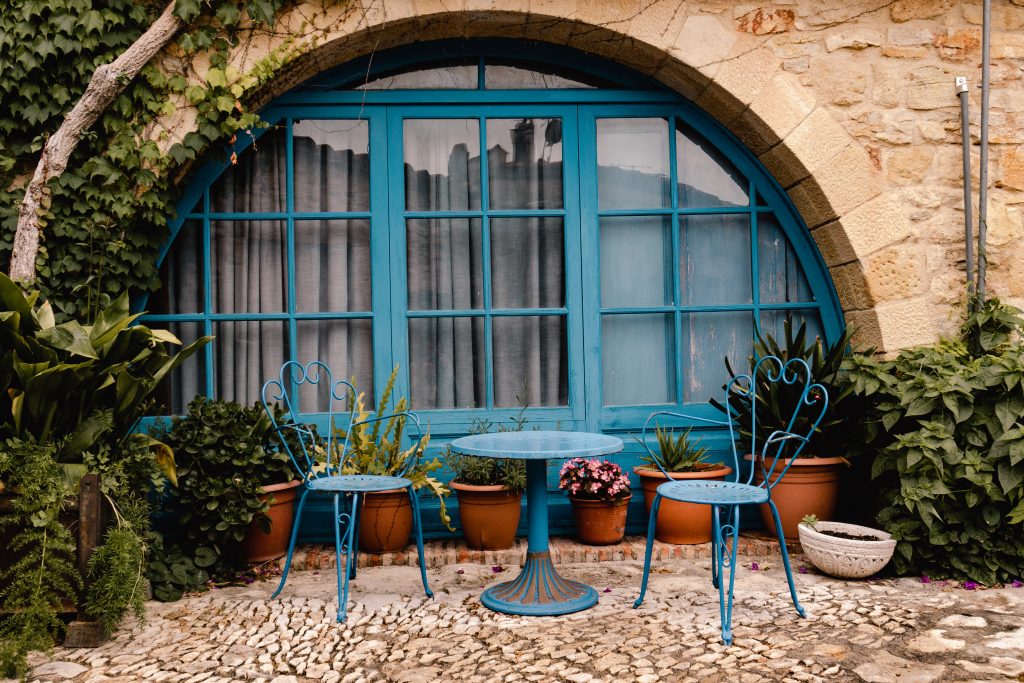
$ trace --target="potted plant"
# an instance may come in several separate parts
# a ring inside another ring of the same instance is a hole
[[[300,482],[287,455],[278,448],[269,419],[259,402],[247,408],[235,402],[198,396],[189,403],[185,417],[174,419],[165,439],[176,455],[178,483],[177,494],[186,546],[195,549],[202,562],[213,559],[207,566],[216,571],[235,556],[245,562],[263,562],[283,556],[286,551],[293,518],[293,501]]]
[[[838,522],[820,521],[812,514],[804,517],[798,528],[801,547],[811,563],[826,574],[841,578],[862,578],[873,575],[882,570],[892,557],[896,546],[896,540],[887,532],[857,525]]]
[[[856,431],[862,428],[856,414],[857,397],[852,396],[854,385],[842,381],[842,366],[852,334],[848,329],[835,344],[826,348],[819,337],[807,341],[806,323],[802,321],[795,335],[792,330],[792,319],[784,322],[784,345],[780,345],[772,336],[757,334],[749,366],[752,372],[757,358],[772,355],[784,361],[799,357],[808,363],[813,381],[823,386],[828,393],[828,410],[807,445],[781,478],[785,466],[786,450],[782,451],[781,459],[771,476],[774,483],[771,496],[778,509],[786,538],[796,538],[798,524],[805,515],[813,514],[820,519],[830,519],[836,515],[841,469],[848,466]],[[775,430],[787,428],[804,386],[800,382],[790,385],[780,382],[769,382],[762,376],[757,379],[757,445],[764,444]],[[749,402],[738,400],[732,402],[733,413],[741,435],[750,442],[752,420]],[[802,410],[789,430],[797,434],[807,434],[816,415],[813,410]],[[763,471],[770,468],[771,462],[763,467],[758,453],[744,456],[754,465],[754,484],[764,481]],[[774,520],[768,504],[761,504],[760,512],[766,528],[774,530]],[[711,404],[725,413],[723,404],[712,398]],[[731,376],[736,374],[726,358],[726,366]]]
[[[691,440],[689,429],[677,436],[673,430],[657,426],[655,432],[658,445],[658,452],[640,458],[644,464],[633,469],[640,478],[646,507],[649,515],[658,486],[666,481],[662,468],[675,480],[694,479],[723,480],[732,472],[732,468],[722,464],[706,462],[708,457],[708,449]],[[655,537],[662,542],[674,544],[697,544],[710,542],[712,535],[712,512],[710,506],[664,499],[660,506],[656,527]]]
[[[347,437],[348,452],[335,454],[342,474],[357,474],[387,476],[402,476],[412,481],[414,490],[427,489],[439,498],[441,522],[452,530],[444,499],[448,491],[444,484],[431,474],[443,466],[438,458],[426,462],[423,457],[430,440],[429,433],[415,435],[410,447],[402,449],[402,442],[406,435],[407,417],[399,414],[409,410],[409,402],[402,396],[390,411],[391,396],[398,369],[396,364],[389,378],[377,407],[376,416],[395,414],[391,419],[362,424],[350,429],[343,425],[335,428],[334,448],[343,449]],[[364,495],[359,512],[359,548],[367,552],[380,553],[400,550],[408,544],[412,532],[413,514],[408,492],[404,489],[392,489],[387,491],[369,492]],[[353,419],[356,424],[371,417],[364,405],[364,394],[358,391]]]
[[[631,495],[629,480],[619,465],[605,459],[573,458],[565,463],[560,471],[559,488],[567,491],[575,516],[578,537],[582,542],[593,545],[606,545],[619,542],[624,537],[628,505]]]

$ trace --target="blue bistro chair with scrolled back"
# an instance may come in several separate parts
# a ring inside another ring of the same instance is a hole
[[[407,410],[355,421],[357,398],[355,388],[346,380],[335,380],[328,366],[318,360],[304,364],[289,360],[282,366],[279,377],[265,382],[262,391],[262,402],[284,449],[305,484],[297,507],[282,578],[272,598],[282,591],[288,576],[305,502],[310,493],[333,497],[334,527],[338,589],[338,622],[346,620],[349,580],[356,577],[360,502],[365,493],[396,489],[407,489],[412,504],[415,535],[423,586],[427,597],[433,596],[427,581],[418,498],[413,489],[413,482],[404,476],[416,463],[416,458],[410,458],[401,472],[394,476],[341,474],[350,452],[350,436],[356,426],[395,419],[406,421],[416,433],[414,443],[422,443],[423,436],[418,417]],[[328,418],[326,435],[320,435],[316,429],[302,422],[292,400],[295,392],[307,384],[326,405]],[[278,421],[272,406],[275,402],[284,406],[285,422]],[[336,425],[335,417],[348,414],[343,425]],[[344,429],[342,443],[338,443],[340,426]],[[343,576],[341,555],[345,554],[345,571]]]
[[[643,603],[648,583],[656,522],[660,503],[664,499],[712,506],[712,584],[719,592],[722,640],[727,645],[732,644],[732,622],[733,596],[741,505],[768,504],[773,515],[792,601],[801,617],[806,616],[797,596],[778,510],[771,498],[771,490],[786,473],[795,458],[799,456],[824,416],[828,405],[828,394],[823,386],[814,382],[808,364],[798,357],[784,362],[775,356],[765,356],[758,359],[750,375],[737,375],[725,387],[726,420],[716,420],[667,411],[655,411],[646,420],[641,441],[645,449],[654,456],[646,439],[650,423],[660,417],[679,418],[728,427],[734,471],[738,481],[690,480],[674,481],[662,467],[667,481],[659,486],[651,507],[643,577],[639,596],[634,604],[635,609]],[[784,389],[780,385],[788,385],[786,393],[794,395],[792,410],[787,424],[779,425],[759,444],[759,436],[775,425],[758,425],[758,404],[764,402],[764,392]],[[759,455],[743,482],[739,479],[739,444],[749,444],[742,452]],[[762,471],[762,482],[752,484],[755,469],[758,465]],[[736,418],[744,416],[743,434]],[[729,570],[726,586],[725,570]]]

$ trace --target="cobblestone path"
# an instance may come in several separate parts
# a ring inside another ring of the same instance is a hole
[[[294,573],[280,599],[268,601],[273,584],[223,589],[172,604],[149,603],[147,624],[121,630],[113,640],[96,650],[55,650],[47,658],[37,657],[33,678],[39,681],[221,683],[232,679],[276,683],[375,681],[640,681],[862,681],[877,682],[999,680],[1024,681],[1024,589],[974,590],[908,579],[844,582],[810,573],[796,575],[799,593],[809,617],[801,620],[792,608],[779,560],[746,558],[736,578],[735,645],[727,649],[719,641],[717,591],[711,589],[708,560],[675,560],[656,565],[645,605],[633,610],[642,565],[635,561],[561,565],[563,575],[590,583],[602,593],[598,607],[566,617],[529,618],[500,615],[483,608],[477,599],[482,588],[494,581],[507,580],[517,568],[458,564],[429,571],[436,598],[424,601],[414,567],[378,567],[362,570],[354,583],[348,623],[335,624],[334,571]]]

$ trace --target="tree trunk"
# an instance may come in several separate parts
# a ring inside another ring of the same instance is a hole
[[[146,32],[113,62],[99,66],[94,72],[84,93],[58,129],[47,141],[21,204],[11,257],[9,274],[12,280],[28,285],[35,277],[35,263],[39,247],[42,219],[49,210],[51,198],[48,182],[62,174],[83,133],[88,130],[146,64],[178,34],[184,24],[173,12],[175,2],[172,0]]]

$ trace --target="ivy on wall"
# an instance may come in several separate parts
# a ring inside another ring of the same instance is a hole
[[[174,183],[211,144],[258,125],[258,117],[242,105],[245,94],[270,79],[291,56],[288,42],[243,75],[227,65],[227,56],[236,38],[236,28],[245,20],[270,23],[285,0],[176,0],[175,13],[188,23],[160,69],[151,63],[116,99],[78,146],[65,172],[50,184],[51,200],[37,263],[38,285],[60,318],[89,317],[122,291],[150,291],[158,285],[155,262],[160,245],[166,240],[166,221],[173,215]],[[46,136],[54,132],[85,89],[95,68],[113,60],[142,34],[161,8],[143,0],[12,0],[0,12],[0,266],[6,270],[25,182],[31,175]],[[180,105],[196,107],[197,127],[163,154],[155,142],[146,137],[146,128],[159,116],[173,113]],[[209,58],[209,69],[196,73],[193,59],[202,52]]]

